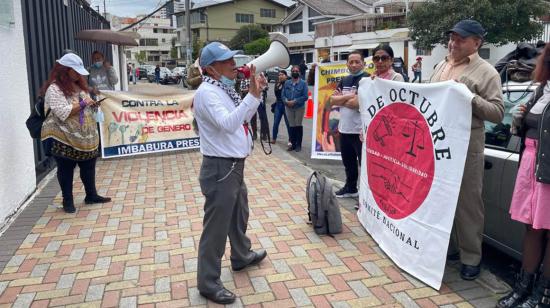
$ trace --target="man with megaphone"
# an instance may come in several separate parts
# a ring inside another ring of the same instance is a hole
[[[205,197],[203,228],[199,244],[197,278],[199,291],[201,295],[219,304],[229,304],[235,301],[236,297],[231,291],[225,289],[220,279],[221,271],[221,259],[225,251],[226,241],[229,235],[231,247],[231,266],[233,271],[238,271],[262,261],[267,255],[265,250],[251,251],[251,241],[246,235],[249,212],[246,185],[244,181],[244,166],[246,157],[251,154],[253,143],[249,129],[248,122],[255,113],[260,103],[262,89],[268,85],[263,75],[256,76],[256,67],[250,64],[250,80],[249,93],[242,99],[235,90],[235,80],[237,76],[237,69],[233,57],[239,51],[233,51],[219,42],[212,42],[202,49],[199,62],[203,73],[203,80],[194,96],[194,111],[199,130],[200,141],[200,150],[203,156],[199,179],[201,190]]]

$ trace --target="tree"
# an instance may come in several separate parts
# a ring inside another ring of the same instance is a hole
[[[193,43],[192,59],[197,59],[199,55],[200,50],[204,47],[205,43],[197,39]]]
[[[446,45],[448,40],[445,32],[452,28],[455,23],[463,19],[473,19],[479,21],[487,32],[485,41],[497,45],[502,45],[512,42],[518,42],[536,39],[543,29],[542,25],[535,20],[548,13],[549,5],[547,1],[541,0],[434,0],[418,6],[407,16],[411,39],[415,42],[415,48],[430,49],[439,43]]]
[[[257,25],[247,25],[241,27],[238,31],[236,35],[231,39],[229,43],[229,47],[233,50],[244,50],[244,45],[251,42],[261,38],[268,38],[269,36],[268,32]]]
[[[139,51],[141,52],[135,54],[135,57],[138,62],[139,63],[141,64],[145,63],[146,59],[146,52],[142,50],[143,51]]]
[[[262,54],[269,49],[270,43],[270,42],[269,38],[260,38],[244,45],[244,53],[250,55],[260,55]]]

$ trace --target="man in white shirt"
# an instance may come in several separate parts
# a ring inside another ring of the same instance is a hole
[[[234,272],[263,261],[267,254],[265,250],[251,251],[251,243],[246,234],[249,212],[246,186],[243,175],[245,159],[251,152],[253,143],[248,125],[248,122],[255,113],[260,103],[261,91],[268,84],[264,77],[255,75],[255,67],[251,68],[249,93],[242,100],[234,88],[237,70],[233,57],[239,51],[232,51],[222,43],[212,42],[202,49],[199,62],[203,72],[203,80],[194,97],[194,113],[198,126],[203,160],[199,177],[201,189],[205,197],[203,229],[199,245],[198,258],[197,286],[201,295],[219,304],[229,304],[234,302],[237,296],[225,288],[220,280],[221,268],[221,259],[225,251],[226,241],[229,235],[231,247],[231,266]]]

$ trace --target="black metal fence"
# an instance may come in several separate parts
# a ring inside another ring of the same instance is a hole
[[[39,94],[39,89],[47,79],[49,72],[56,60],[62,56],[64,50],[70,49],[81,56],[86,66],[91,64],[91,54],[95,49],[103,52],[106,58],[112,60],[111,45],[75,40],[75,36],[80,30],[91,29],[109,29],[110,25],[101,15],[92,9],[86,1],[82,0],[22,0],[22,5],[29,87],[29,91],[31,99],[30,103],[31,109],[34,104],[35,99]],[[34,148],[35,152],[35,161],[37,181],[41,179],[47,172],[53,168],[51,161],[45,156],[39,140],[35,140]],[[28,108],[27,101],[24,108]]]

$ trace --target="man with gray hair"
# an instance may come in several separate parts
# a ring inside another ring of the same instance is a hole
[[[448,258],[462,261],[460,276],[466,280],[474,280],[479,276],[482,251],[482,235],[484,228],[484,206],[482,196],[482,190],[484,167],[484,151],[485,141],[484,120],[496,123],[502,122],[504,111],[501,82],[499,75],[493,66],[479,56],[478,51],[483,42],[485,31],[481,24],[474,20],[461,20],[448,32],[449,38],[448,46],[449,54],[436,67],[429,82],[452,80],[465,84],[475,96],[472,100],[472,118],[470,139],[456,211]]]

